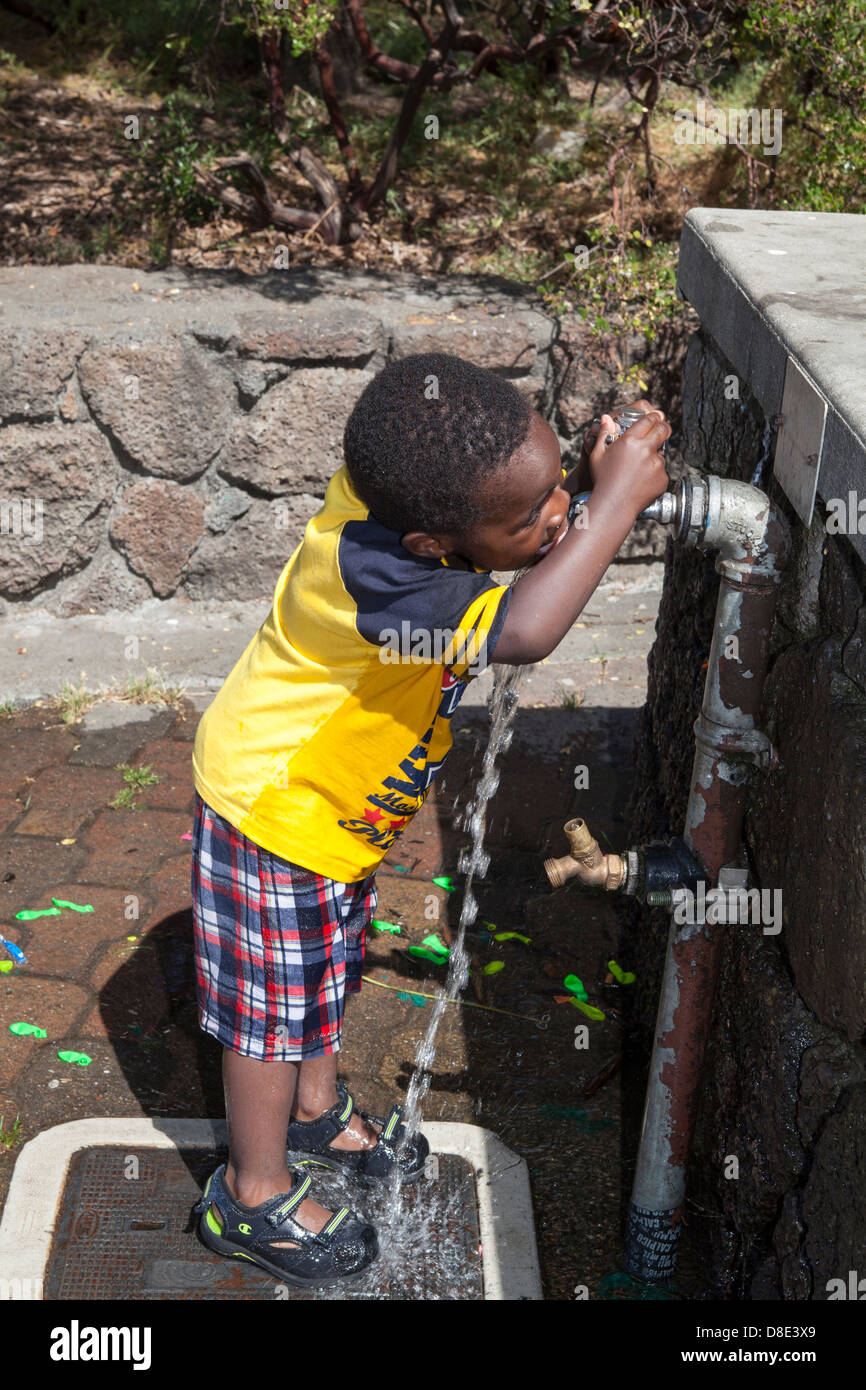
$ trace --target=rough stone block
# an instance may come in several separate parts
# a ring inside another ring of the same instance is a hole
[[[221,447],[231,423],[233,389],[228,374],[205,353],[176,336],[106,341],[87,350],[79,363],[79,377],[84,397],[100,424],[118,441],[122,449],[143,471],[184,482],[201,474]]]
[[[557,399],[555,417],[557,426],[567,438],[577,437],[576,443],[580,444],[586,429],[599,414],[611,408],[616,402],[616,388],[610,368],[590,364],[581,358],[572,362],[567,369]]]
[[[0,420],[19,419],[29,421],[48,420],[56,416],[60,391],[74,372],[76,359],[88,340],[81,334],[67,329],[60,331],[21,328],[3,330],[0,334]]]
[[[823,548],[823,564],[819,585],[819,596],[821,627],[825,633],[837,633],[846,638],[852,633],[861,607],[866,601],[866,567],[853,550],[845,536],[828,537]]]
[[[254,501],[246,514],[222,535],[208,536],[201,542],[187,567],[180,587],[182,592],[195,599],[243,600],[270,597],[279,574],[303,536],[307,521],[322,507],[321,499],[303,494],[268,502]]]
[[[354,404],[373,375],[366,371],[329,368],[302,368],[270,390],[249,413],[240,418],[217,466],[219,474],[232,482],[273,496],[324,491],[331,477],[343,462],[342,439],[346,421]]]
[[[550,323],[541,315],[511,310],[503,314],[489,313],[480,306],[439,313],[433,310],[408,312],[395,316],[392,322],[392,356],[400,358],[419,353],[442,352],[462,357],[481,367],[502,372],[515,377],[528,375],[532,371],[541,338],[542,343],[550,336]]]
[[[153,591],[145,579],[130,570],[121,554],[106,539],[93,558],[84,568],[51,590],[51,609],[55,616],[63,618],[89,613],[102,613],[110,610],[127,611],[153,598]],[[34,602],[39,603],[40,595]]]
[[[147,579],[157,597],[168,597],[177,587],[181,573],[203,532],[204,504],[199,495],[173,481],[138,480],[124,490],[112,514],[110,528],[111,538],[124,553],[132,569]]]
[[[386,344],[384,327],[380,317],[352,299],[320,297],[301,304],[281,304],[270,309],[241,313],[238,317],[239,330],[233,344],[239,356],[296,363],[314,362],[360,366],[377,354],[383,357]]]
[[[2,476],[4,508],[9,514],[0,528],[0,593],[12,598],[22,598],[75,571],[94,555],[104,528],[105,515],[113,494],[116,466],[106,441],[93,426],[85,424],[49,424],[32,426],[14,423],[0,431],[0,472]]]
[[[744,1242],[753,1243],[771,1229],[783,1194],[796,1185],[806,1166],[806,1154],[797,1126],[798,1082],[802,1054],[826,1034],[793,989],[776,944],[762,935],[760,925],[722,928],[727,933],[711,1035],[707,1051],[692,1161],[693,1195]],[[724,1284],[731,1277],[731,1250],[723,1233],[712,1220],[704,1233],[713,1250],[716,1277]],[[739,1163],[737,1180],[724,1180],[725,1166],[732,1155]]]

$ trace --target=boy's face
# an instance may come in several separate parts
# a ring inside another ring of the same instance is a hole
[[[467,533],[435,536],[419,532],[408,533],[401,538],[404,546],[413,553],[428,558],[462,559],[482,569],[511,571],[533,564],[540,558],[540,548],[560,538],[564,531],[571,495],[563,486],[560,449],[555,433],[539,414],[534,412],[525,442],[487,484],[481,498],[485,519]]]

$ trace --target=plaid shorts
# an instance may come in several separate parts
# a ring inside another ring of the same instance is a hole
[[[263,1060],[297,1061],[340,1051],[344,994],[360,991],[367,929],[377,906],[375,873],[355,883],[337,882],[275,856],[236,830],[196,794],[191,873],[198,1008],[201,1027],[233,1052]]]

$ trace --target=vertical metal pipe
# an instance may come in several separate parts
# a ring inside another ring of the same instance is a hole
[[[788,524],[758,489],[734,480],[709,478],[680,485],[680,539],[704,549],[719,549],[716,567],[721,576],[713,637],[701,712],[695,724],[696,743],[684,838],[707,872],[707,890],[717,883],[721,867],[738,858],[747,782],[751,766],[772,767],[775,757],[766,736],[757,728],[778,586],[789,547]],[[671,921],[639,1151],[626,1232],[624,1267],[635,1279],[662,1283],[675,1273],[688,1161],[719,959],[720,925],[703,922],[679,922]]]

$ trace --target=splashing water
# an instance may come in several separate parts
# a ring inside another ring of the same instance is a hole
[[[523,666],[494,666],[494,684],[489,703],[491,730],[474,793],[460,820],[461,827],[469,831],[472,845],[461,855],[459,868],[466,876],[463,902],[456,937],[451,946],[448,973],[444,986],[439,988],[426,1031],[417,1048],[414,1073],[408,1089],[405,1104],[405,1145],[417,1129],[421,1105],[429,1089],[439,1026],[446,1007],[467,985],[469,974],[469,957],[465,947],[465,931],[475,921],[479,907],[471,889],[475,877],[484,878],[489,864],[489,856],[484,849],[487,805],[498,787],[499,773],[495,765],[499,754],[509,747],[512,736],[511,724],[518,702],[517,689],[527,668]],[[386,1220],[379,1226],[383,1258],[407,1258],[403,1229],[410,1215],[405,1206],[399,1172],[395,1170],[390,1183]]]

